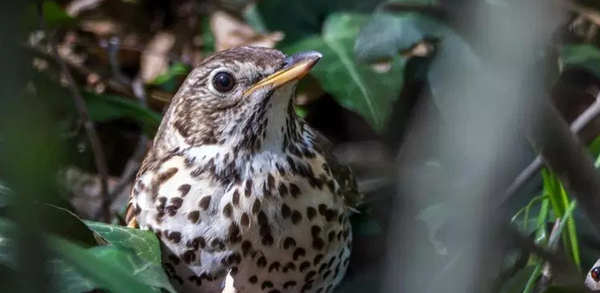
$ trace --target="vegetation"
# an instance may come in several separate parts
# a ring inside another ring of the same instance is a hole
[[[192,68],[213,52],[241,45],[274,47],[287,54],[308,50],[320,51],[324,56],[299,87],[295,111],[335,143],[337,155],[352,168],[368,201],[353,219],[354,250],[348,273],[339,292],[390,291],[397,292],[577,292],[600,287],[588,272],[600,257],[600,177],[595,168],[600,167],[600,36],[600,4],[586,0],[533,1],[334,0],[330,1],[306,0],[189,0],[171,1],[79,0],[41,1],[37,3],[14,1],[3,3],[4,48],[0,92],[0,282],[1,292],[175,292],[161,266],[159,241],[153,233],[124,227],[124,211],[133,179],[171,98]]]

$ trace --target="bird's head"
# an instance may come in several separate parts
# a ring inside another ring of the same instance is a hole
[[[293,109],[293,98],[297,84],[321,58],[321,54],[313,51],[287,56],[277,50],[257,47],[238,47],[216,53],[205,60],[191,72],[174,98],[157,134],[157,141],[172,146],[227,145],[240,149],[255,151],[263,149],[279,149],[291,139],[297,138],[298,127],[303,127]]]

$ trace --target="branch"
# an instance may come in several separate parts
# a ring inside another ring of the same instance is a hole
[[[532,93],[530,100],[527,105],[525,116],[529,119],[526,124],[528,136],[534,148],[539,150],[547,166],[555,172],[570,194],[578,201],[581,208],[591,222],[596,237],[600,237],[600,195],[600,177],[595,168],[593,160],[582,143],[576,135],[570,131],[568,126],[561,117],[557,110],[541,92],[537,91]],[[597,99],[593,106],[580,116],[573,124],[573,128],[582,128],[585,122],[594,119],[600,110],[600,103]],[[534,85],[530,89],[537,89]]]
[[[506,191],[504,197],[504,202],[521,188],[526,183],[539,173],[543,167],[542,157],[538,156],[535,160],[520,173]],[[595,119],[600,117],[600,92],[596,97],[596,99],[594,103],[572,122],[570,129],[573,133],[579,133],[581,130]]]
[[[64,61],[58,54],[57,45],[45,20],[43,10],[44,0],[38,0],[37,5],[37,10],[40,26],[46,34],[49,40],[51,46],[51,50],[54,58],[59,65],[68,82],[68,86],[72,94],[73,99],[79,114],[80,119],[86,130],[87,137],[90,143],[93,153],[94,160],[101,179],[101,193],[103,197],[109,197],[107,180],[108,176],[108,169],[106,163],[106,158],[95,128],[89,117],[89,113],[86,105],[76,85],[74,80],[67,67]]]

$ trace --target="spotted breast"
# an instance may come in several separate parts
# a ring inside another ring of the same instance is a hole
[[[297,82],[321,57],[316,51],[287,57],[278,51],[264,48],[240,47],[215,54],[192,72],[174,99],[162,122],[152,148],[146,156],[134,185],[127,215],[128,225],[153,231],[161,240],[163,265],[174,286],[181,292],[222,292],[226,275],[231,275],[236,292],[315,292],[320,293],[331,292],[344,276],[349,260],[352,243],[352,234],[348,216],[362,199],[349,168],[340,164],[331,152],[331,144],[296,115],[292,103]]]

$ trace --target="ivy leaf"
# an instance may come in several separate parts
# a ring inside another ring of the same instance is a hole
[[[136,101],[130,100],[119,96],[107,95],[101,95],[89,92],[84,92],[84,98],[89,110],[90,119],[95,122],[106,121],[126,117],[132,118],[142,123],[147,132],[154,133],[160,124],[161,119],[161,115],[152,110],[142,106]]]
[[[160,247],[158,239],[152,232],[138,229],[134,229],[122,226],[111,225],[103,223],[86,221],[87,226],[107,241],[111,245],[117,246],[121,248],[128,249],[132,251],[142,259],[153,264],[160,264]]]
[[[314,36],[303,40],[283,50],[287,55],[308,50],[316,50],[323,54],[322,60],[312,69],[311,74],[318,79],[324,90],[330,93],[339,104],[359,114],[377,131],[382,131],[390,115],[393,104],[398,98],[403,82],[403,71],[406,63],[400,58],[395,58],[391,63],[391,68],[384,72],[377,71],[367,65],[357,64],[354,60],[353,45],[360,29],[366,22],[368,17],[362,14],[344,13],[337,13],[328,17],[324,25],[322,36]]]
[[[385,60],[389,60],[397,56],[403,51],[408,50],[420,41],[427,38],[439,37],[439,32],[440,26],[434,19],[415,13],[409,13],[395,14],[384,12],[376,12],[371,17],[366,24],[361,30],[354,46],[355,53],[358,61],[364,63],[373,63]]]
[[[592,45],[587,44],[583,45],[565,45],[560,51],[560,59],[563,66],[562,72],[567,68],[572,67],[579,67],[587,69],[597,77],[600,77],[600,50]]]

